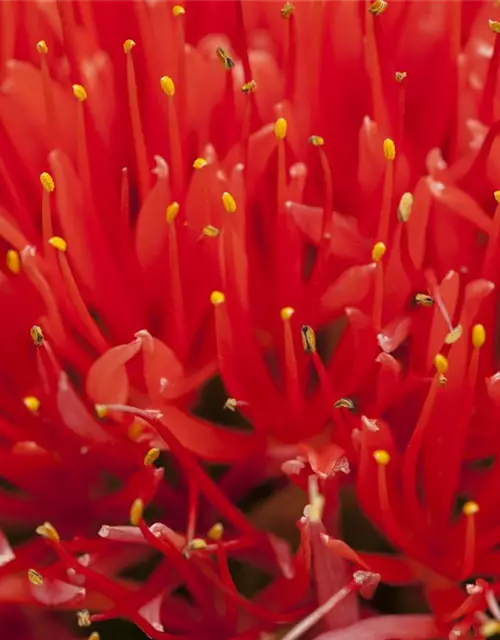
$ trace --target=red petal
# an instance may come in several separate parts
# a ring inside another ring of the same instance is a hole
[[[86,389],[87,393],[94,402],[106,404],[122,404],[126,403],[128,396],[129,384],[125,364],[138,353],[141,347],[141,342],[137,340],[124,345],[121,345],[110,349],[96,360],[91,367],[88,373],[86,383]]]

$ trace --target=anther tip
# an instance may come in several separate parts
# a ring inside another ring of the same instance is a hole
[[[49,237],[48,243],[53,247],[59,251],[64,253],[67,249],[67,243],[62,237],[58,236],[54,236],[50,238]]]
[[[391,460],[391,457],[388,451],[384,450],[377,450],[373,452],[373,457],[375,461],[378,465],[384,466],[388,465]]]
[[[37,42],[36,47],[38,52],[42,54],[47,54],[48,52],[48,46],[45,40],[41,40]]]
[[[468,501],[463,505],[462,509],[462,513],[466,516],[470,516],[476,514],[479,510],[479,506],[477,502],[473,501]]]
[[[285,118],[279,118],[276,122],[274,127],[274,131],[275,135],[278,140],[282,140],[286,138],[287,130],[287,122]]]
[[[448,361],[446,357],[444,355],[440,354],[436,354],[435,358],[434,359],[434,365],[439,375],[444,375],[447,373],[448,369]]]
[[[80,102],[82,102],[86,101],[88,96],[86,90],[82,85],[78,84],[74,84],[72,85],[73,93],[74,97]]]
[[[396,153],[396,149],[395,144],[393,140],[389,138],[388,138],[384,140],[383,145],[383,149],[384,155],[387,160],[392,161],[395,159]]]
[[[210,301],[214,306],[218,306],[224,303],[225,301],[225,295],[220,291],[214,290],[210,295]]]
[[[380,262],[386,252],[386,245],[382,242],[377,242],[374,246],[372,250],[372,260],[376,263]]]
[[[53,192],[55,188],[55,184],[53,179],[51,175],[47,172],[42,172],[40,175],[40,181],[43,188],[46,192]]]
[[[232,195],[228,192],[224,192],[222,195],[222,202],[225,209],[228,213],[233,213],[235,212],[237,208],[236,203]]]
[[[130,53],[130,52],[136,45],[135,41],[131,39],[128,39],[124,41],[123,45],[123,49],[126,54]]]
[[[292,317],[295,312],[295,309],[291,307],[283,307],[280,312],[280,316],[282,320],[288,320]]]
[[[175,94],[175,84],[173,80],[170,76],[163,76],[160,80],[161,90],[169,97],[173,97]]]
[[[185,14],[185,9],[183,6],[179,5],[175,5],[172,9],[172,13],[174,17],[178,17]]]
[[[479,349],[483,346],[486,340],[486,333],[484,325],[480,324],[475,324],[472,329],[472,341],[474,348]]]

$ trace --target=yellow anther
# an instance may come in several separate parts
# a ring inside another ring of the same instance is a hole
[[[475,324],[472,329],[472,341],[474,348],[479,349],[484,345],[486,338],[486,334],[484,325],[480,324]]]
[[[334,407],[335,408],[345,408],[351,410],[353,410],[355,407],[354,403],[351,399],[347,398],[341,398],[335,402]]]
[[[203,228],[202,233],[202,235],[206,237],[213,238],[217,238],[220,234],[220,229],[212,225],[207,225]]]
[[[274,131],[275,135],[278,140],[282,140],[285,139],[287,132],[287,122],[285,118],[279,118],[276,122],[274,127]]]
[[[38,52],[42,54],[47,54],[48,52],[48,48],[47,44],[45,40],[41,40],[37,42],[36,47]]]
[[[194,538],[189,542],[188,546],[189,550],[200,550],[204,549],[208,546],[207,545],[206,541],[201,538]]]
[[[312,354],[316,352],[316,338],[315,333],[311,326],[307,325],[303,325],[301,328],[301,335],[303,347],[305,353]]]
[[[438,378],[439,385],[445,387],[448,381],[447,377],[441,374],[440,374]]]
[[[490,638],[500,633],[500,621],[494,620],[495,619],[490,619],[482,625],[480,629],[481,637]]]
[[[147,466],[151,466],[158,458],[160,454],[160,449],[156,448],[151,448],[146,454],[144,458],[144,465]]]
[[[281,15],[284,19],[289,19],[292,15],[293,14],[295,9],[294,5],[290,2],[286,2],[280,11]]]
[[[413,195],[409,192],[405,192],[401,197],[398,208],[398,217],[399,221],[404,223],[408,222],[411,214],[413,203]]]
[[[176,218],[179,212],[180,206],[178,202],[173,202],[167,206],[166,213],[166,220],[168,224],[172,224]]]
[[[133,441],[137,441],[142,434],[144,433],[145,429],[145,428],[144,424],[137,421],[134,421],[130,426],[128,430],[128,437]]]
[[[309,139],[309,143],[316,147],[319,147],[324,145],[324,138],[320,136],[316,135],[312,135]]]
[[[163,91],[167,96],[172,97],[175,95],[175,86],[174,82],[172,78],[168,76],[163,76],[160,80],[160,84]]]
[[[45,191],[49,192],[53,192],[55,188],[55,184],[53,179],[51,175],[47,172],[43,172],[40,176],[40,181]]]
[[[236,212],[237,207],[234,199],[232,195],[228,192],[224,192],[222,195],[222,202],[225,209],[228,213],[232,213]]]
[[[228,410],[235,412],[238,405],[238,402],[236,398],[230,398],[227,398],[223,406],[223,409]]]
[[[255,80],[250,80],[250,81],[244,84],[241,88],[242,92],[247,93],[253,93],[257,88],[257,84]]]
[[[384,450],[377,450],[373,452],[373,457],[375,461],[378,465],[385,466],[389,464],[391,460],[391,457],[388,451]]]
[[[35,531],[37,535],[50,540],[56,542],[60,541],[60,537],[57,531],[53,525],[49,522],[45,522],[37,527]]]
[[[174,17],[178,17],[185,14],[185,10],[183,6],[179,5],[175,5],[172,9],[172,13]]]
[[[144,503],[142,499],[138,498],[134,500],[131,506],[129,514],[129,518],[130,524],[134,526],[138,526],[138,525],[141,520],[143,516],[144,508]]]
[[[197,158],[193,163],[193,168],[197,170],[199,170],[203,168],[208,164],[206,160],[203,158]]]
[[[87,98],[87,93],[84,87],[83,86],[78,84],[75,84],[72,86],[73,90],[73,94],[76,99],[80,102],[84,102]]]
[[[407,77],[407,73],[405,72],[395,72],[395,78],[396,82],[401,83],[402,83],[405,78]]]
[[[6,254],[6,265],[9,270],[14,274],[19,274],[21,270],[21,265],[20,256],[18,252],[12,249],[9,249]]]
[[[124,41],[123,45],[123,49],[126,54],[130,53],[131,50],[135,47],[136,43],[132,39],[128,39]]]
[[[386,245],[382,242],[377,242],[374,246],[372,250],[372,260],[377,263],[381,260],[386,252]]]
[[[443,355],[439,353],[434,358],[434,365],[439,375],[444,375],[447,373],[448,369],[448,362],[447,358]]]
[[[226,70],[230,70],[231,69],[235,66],[235,62],[227,51],[221,47],[216,48],[216,52],[223,65]]]
[[[215,290],[210,295],[210,302],[215,306],[217,306],[224,303],[225,301],[225,296],[222,292]]]
[[[100,640],[100,634],[96,631],[95,631],[91,633],[88,639],[89,640]]]
[[[385,0],[376,0],[369,6],[368,11],[371,13],[375,15],[379,15],[383,13],[387,8],[388,4]]]
[[[28,572],[28,578],[31,583],[36,586],[40,586],[42,585],[44,581],[43,577],[40,573],[33,569],[29,569]]]
[[[208,532],[207,535],[208,538],[213,541],[220,541],[224,533],[224,528],[222,524],[223,523],[218,522],[213,525]]]
[[[30,330],[30,335],[32,339],[35,346],[40,346],[43,344],[44,340],[44,336],[41,327],[37,325],[34,325]]]
[[[396,155],[396,151],[395,144],[393,140],[389,138],[388,138],[384,140],[383,145],[383,149],[384,155],[386,159],[392,161],[394,160]]]
[[[64,252],[66,252],[67,248],[67,243],[62,237],[58,236],[52,236],[48,241],[50,245],[59,251]]]
[[[77,619],[77,623],[79,627],[87,627],[91,626],[90,612],[86,609],[84,609],[76,612]]]
[[[97,416],[101,419],[105,418],[107,416],[108,412],[108,411],[106,406],[102,404],[96,404],[94,407]]]
[[[479,506],[477,502],[473,501],[468,501],[463,505],[462,509],[462,513],[466,516],[470,516],[476,514],[479,510]]]
[[[422,293],[417,293],[414,299],[416,303],[420,306],[429,307],[433,305],[434,303],[434,299],[430,296],[426,294]]]
[[[39,410],[40,405],[40,401],[37,397],[33,396],[28,396],[23,398],[23,403],[28,410],[33,413],[34,413]]]
[[[489,25],[491,30],[495,33],[500,33],[500,23],[499,21],[489,20]]]
[[[494,197],[497,203],[500,203],[500,190],[498,190],[494,192]]]
[[[295,311],[296,310],[291,307],[285,307],[281,309],[280,314],[282,320],[289,320],[295,312]]]
[[[453,329],[445,336],[444,342],[449,345],[454,343],[461,337],[462,333],[462,326],[459,324]]]

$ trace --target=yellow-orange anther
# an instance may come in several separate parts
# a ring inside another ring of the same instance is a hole
[[[282,320],[289,320],[295,312],[295,311],[296,310],[291,307],[285,307],[281,309],[280,314]]]
[[[207,225],[203,228],[202,233],[202,235],[206,237],[213,238],[217,238],[220,234],[220,229],[212,225]]]
[[[168,224],[172,224],[176,218],[179,212],[180,206],[178,202],[173,202],[167,206],[166,213],[166,220]]]
[[[319,147],[324,145],[324,138],[320,136],[316,135],[312,135],[309,139],[309,143],[316,147]]]
[[[498,190],[494,192],[494,197],[497,203],[500,203],[500,190]]]
[[[371,13],[375,15],[379,15],[383,13],[387,8],[388,4],[385,0],[376,0],[369,6],[368,11]]]
[[[479,349],[484,345],[486,338],[486,334],[484,325],[480,324],[475,324],[472,329],[472,341],[474,348]]]
[[[206,541],[201,538],[194,538],[189,542],[188,547],[191,550],[200,550],[204,549],[208,546],[207,545]]]
[[[31,583],[36,586],[40,586],[42,585],[44,581],[43,577],[40,573],[33,569],[29,569],[28,572],[28,578]]]
[[[174,17],[177,17],[185,14],[185,9],[183,6],[179,5],[174,5],[172,9],[172,13]]]
[[[130,525],[137,526],[141,520],[143,516],[144,508],[144,503],[142,499],[138,498],[134,500],[131,506],[129,515]]]
[[[23,403],[28,410],[33,413],[34,413],[39,409],[40,405],[40,400],[35,396],[27,396],[23,398]]]
[[[151,466],[158,458],[160,454],[160,449],[156,448],[151,448],[146,454],[144,458],[144,465],[147,466]]]
[[[278,140],[282,140],[285,139],[287,132],[287,122],[285,118],[279,118],[276,122],[274,127],[274,131],[275,135]]]
[[[444,341],[447,344],[452,344],[456,342],[461,336],[463,330],[461,325],[459,324],[446,335]]]
[[[32,339],[35,346],[41,346],[44,340],[44,337],[43,332],[40,326],[36,325],[34,325],[30,330],[30,335]]]
[[[447,358],[443,355],[439,353],[434,358],[434,365],[438,374],[443,375],[447,374],[448,368],[448,362]]]
[[[169,76],[163,76],[160,80],[160,84],[163,91],[167,96],[172,97],[175,95],[175,85],[173,79]]]
[[[401,222],[406,223],[409,219],[411,214],[413,203],[413,195],[409,192],[405,192],[401,197],[398,208],[398,218]]]
[[[395,78],[396,82],[401,83],[402,83],[405,78],[407,77],[407,73],[405,72],[395,72]]]
[[[228,192],[224,192],[222,195],[222,202],[225,209],[228,213],[233,213],[235,212],[237,208],[236,203],[232,195]]]
[[[290,2],[286,2],[280,11],[281,15],[284,19],[289,19],[292,15],[293,14],[295,9],[294,5]]]
[[[242,92],[247,93],[253,93],[257,88],[257,84],[255,80],[250,80],[250,81],[244,84],[241,88]]]
[[[67,243],[62,237],[58,236],[52,236],[48,241],[50,245],[59,251],[64,252],[66,252],[67,248]]]
[[[377,450],[373,452],[373,457],[376,463],[379,465],[385,466],[388,465],[391,460],[391,457],[388,451],[384,450]]]
[[[479,510],[479,506],[477,502],[473,501],[468,501],[463,505],[462,509],[462,513],[466,516],[470,516],[476,514]]]
[[[136,43],[132,39],[128,39],[124,41],[123,45],[123,49],[126,54],[130,53],[131,50],[135,47]]]
[[[223,65],[226,70],[232,69],[236,65],[230,54],[222,47],[217,47],[216,52]]]
[[[225,295],[220,291],[214,290],[210,295],[210,302],[215,306],[217,306],[224,303],[225,301]]]
[[[88,639],[89,640],[100,640],[100,634],[96,631],[95,631],[91,633]]]
[[[334,408],[345,408],[351,410],[355,408],[354,402],[349,398],[341,398],[334,403]]]
[[[56,542],[60,541],[60,537],[57,531],[53,525],[49,522],[45,522],[37,527],[35,531],[37,535],[50,540]]]
[[[6,254],[6,265],[9,270],[14,274],[19,274],[21,270],[21,265],[20,256],[18,252],[12,249],[9,249]]]
[[[388,138],[384,140],[383,145],[383,149],[384,155],[386,159],[392,161],[394,160],[396,155],[396,151],[395,144],[393,140],[389,138]]]
[[[489,25],[491,30],[495,33],[500,33],[500,23],[499,21],[489,20]]]
[[[304,352],[308,354],[312,354],[316,352],[316,336],[314,331],[312,327],[308,325],[303,325],[301,328],[301,336]]]
[[[490,638],[500,633],[500,622],[494,619],[490,619],[483,624],[480,629],[481,637]]]
[[[86,609],[84,609],[76,612],[77,618],[77,623],[79,627],[87,627],[91,626],[90,612]]]
[[[108,411],[106,406],[102,404],[96,404],[94,408],[97,416],[102,419],[106,417]]]
[[[224,533],[224,528],[221,522],[215,523],[210,529],[207,534],[207,536],[210,540],[215,541],[220,541]]]
[[[386,252],[386,245],[382,242],[377,242],[374,246],[372,250],[372,260],[377,263],[380,262],[380,261]]]
[[[84,102],[87,98],[87,93],[85,89],[82,85],[78,84],[74,84],[73,86],[72,84],[73,93],[74,97],[80,102]]]
[[[53,179],[51,175],[47,172],[43,172],[40,176],[40,181],[45,191],[49,192],[53,192],[55,188],[55,184]]]
[[[45,40],[41,40],[37,42],[36,47],[38,52],[42,54],[47,54],[48,52],[48,48],[47,44]]]
[[[415,296],[415,302],[420,306],[429,307],[433,306],[434,302],[433,298],[427,294],[421,293],[417,293]]]
[[[199,170],[203,168],[208,164],[206,160],[203,158],[197,158],[193,163],[193,168],[197,170]]]

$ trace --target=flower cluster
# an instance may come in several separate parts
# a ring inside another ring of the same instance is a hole
[[[310,637],[323,640],[488,637],[500,632],[500,519],[495,488],[500,480],[500,375],[495,344],[500,273],[500,86],[500,7],[481,1],[330,2],[168,1],[31,0],[21,3],[6,0],[0,4],[0,220],[2,356],[0,366],[0,611],[11,638],[76,637],[76,626],[89,627],[90,639],[106,638],[104,621],[123,617],[155,640],[255,640]],[[366,602],[380,582],[400,588],[416,585],[428,614],[411,605],[385,616]],[[359,545],[344,536],[350,515],[343,498],[354,493],[356,506],[384,540],[375,545],[367,524]],[[271,527],[269,511],[280,510],[298,486],[302,513],[292,527]],[[63,610],[74,612],[74,626],[63,626]]]

